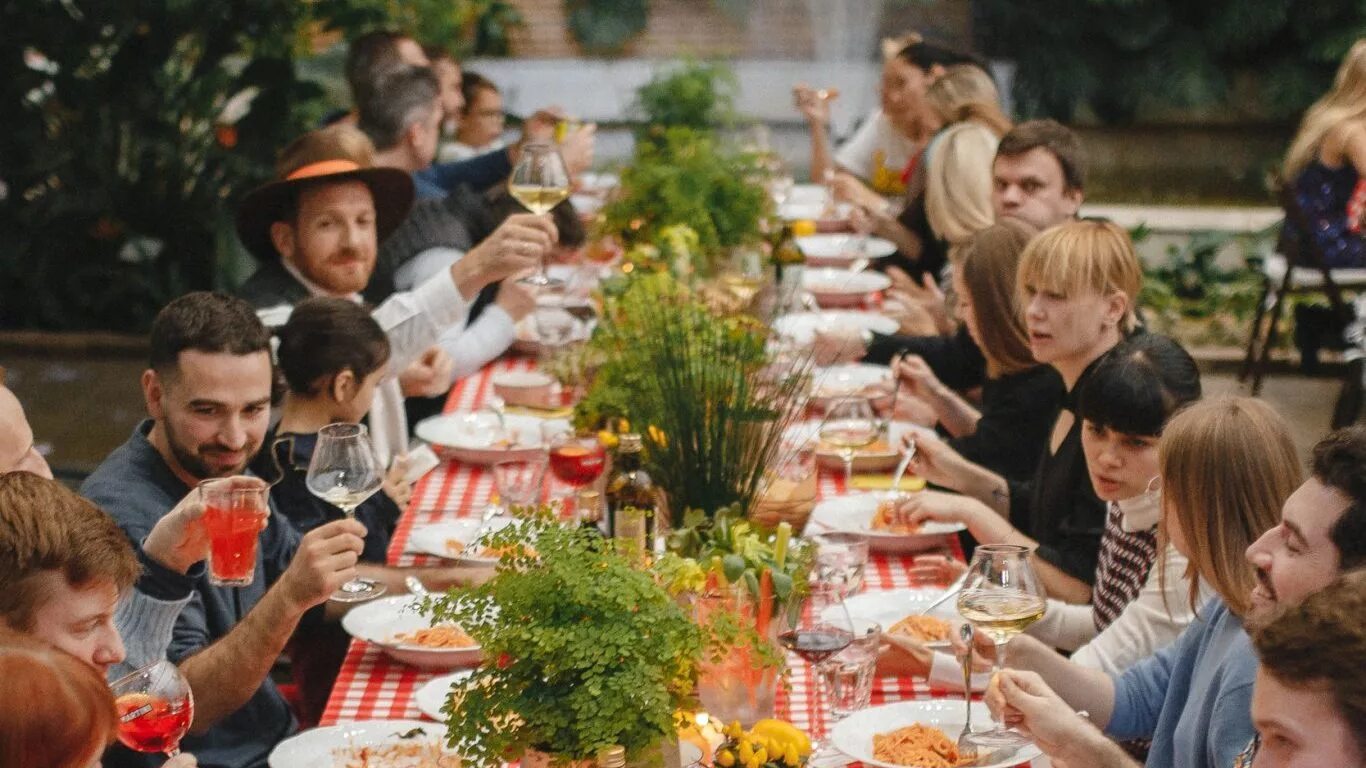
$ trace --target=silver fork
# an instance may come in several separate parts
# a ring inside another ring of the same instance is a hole
[[[972,706],[972,665],[974,630],[973,625],[965,622],[960,628],[960,638],[967,648],[962,664],[964,683],[965,724],[957,740],[957,746],[960,758],[974,760],[978,757],[978,748],[972,739],[973,734],[971,724]]]

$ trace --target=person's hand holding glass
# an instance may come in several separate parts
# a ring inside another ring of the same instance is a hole
[[[1030,550],[1022,545],[978,545],[969,566],[968,575],[957,597],[957,611],[975,630],[988,636],[995,645],[994,672],[1000,672],[1005,666],[1006,643],[1042,617],[1047,607],[1044,590],[1030,563]],[[978,746],[992,748],[1016,746],[1028,743],[1028,738],[998,723],[992,730],[970,734],[971,741]]]
[[[384,473],[375,454],[365,426],[360,424],[338,423],[328,425],[319,430],[316,444],[306,476],[306,485],[313,494],[342,510],[346,517],[354,519],[356,508],[382,487]],[[383,585],[368,579],[357,578],[345,583],[332,597],[333,601],[346,603],[364,601],[378,597],[386,591]]]
[[[520,157],[509,178],[509,193],[533,214],[544,215],[570,195],[570,177],[561,156],[552,144],[536,142],[522,146]],[[528,284],[539,286],[559,285],[563,282],[549,276],[546,270],[546,262],[543,255],[540,272],[523,279]]]

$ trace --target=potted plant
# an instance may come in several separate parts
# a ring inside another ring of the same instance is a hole
[[[446,706],[449,743],[477,768],[494,768],[506,760],[541,753],[558,763],[591,760],[601,751],[620,744],[634,760],[649,760],[663,741],[677,741],[676,711],[688,706],[702,650],[702,634],[689,615],[648,573],[636,568],[628,556],[615,552],[610,542],[579,529],[559,526],[547,509],[520,523],[489,535],[485,543],[504,552],[493,579],[479,587],[425,600],[424,609],[437,621],[456,622],[481,644],[486,660],[463,685],[456,688]]]

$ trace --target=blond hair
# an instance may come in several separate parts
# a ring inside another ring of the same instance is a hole
[[[1109,221],[1077,220],[1063,223],[1046,230],[1030,242],[1021,257],[1017,283],[1023,303],[1027,292],[1045,292],[1067,297],[1088,293],[1107,296],[1120,291],[1126,295],[1128,306],[1120,329],[1127,334],[1137,328],[1136,303],[1142,287],[1142,270],[1129,235],[1124,229]]]
[[[988,127],[976,122],[962,122],[940,132],[929,149],[929,161],[926,171],[925,205],[928,222],[937,235],[952,246],[962,245],[977,232],[993,223],[994,211],[991,203],[992,181],[992,167],[999,139]]]
[[[1308,109],[1285,157],[1283,171],[1284,179],[1294,179],[1315,158],[1326,135],[1344,122],[1366,119],[1366,38],[1357,41],[1346,54],[1336,74],[1332,88]]]
[[[1189,550],[1187,576],[1191,608],[1197,608],[1200,578],[1210,585],[1235,615],[1245,616],[1256,581],[1254,568],[1246,559],[1245,550],[1267,530],[1277,525],[1284,502],[1301,482],[1300,465],[1287,423],[1266,402],[1248,397],[1225,397],[1198,402],[1175,415],[1166,425],[1158,450],[1159,473],[1162,480],[1162,519],[1159,525],[1159,546],[1165,549],[1172,538],[1168,526],[1176,525]]]
[[[966,64],[949,66],[943,75],[934,81],[926,93],[926,102],[938,115],[945,126],[970,120],[983,124],[1000,138],[1012,128],[1010,120],[1002,113],[999,102],[999,93],[990,75],[978,66]]]

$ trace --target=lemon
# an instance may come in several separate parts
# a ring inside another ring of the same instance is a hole
[[[811,750],[810,740],[804,733],[789,722],[773,719],[764,719],[757,722],[750,731],[764,735],[782,744],[793,745],[801,755],[809,754]]]

